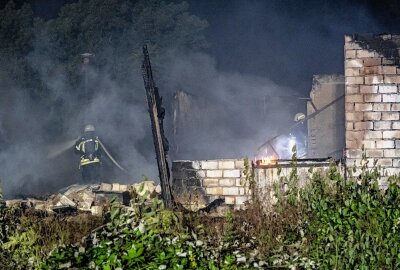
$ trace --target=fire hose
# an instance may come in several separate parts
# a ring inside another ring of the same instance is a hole
[[[100,145],[106,154],[114,164],[117,167],[122,171],[128,174],[130,173],[118,163],[112,156],[104,145],[101,141],[102,140],[98,139]]]

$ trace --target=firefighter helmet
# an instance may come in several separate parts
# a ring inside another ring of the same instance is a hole
[[[85,134],[87,132],[94,132],[95,130],[95,129],[94,125],[90,124],[89,124],[85,126],[84,130]]]

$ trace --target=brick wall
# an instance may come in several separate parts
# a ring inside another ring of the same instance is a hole
[[[364,145],[371,167],[374,159],[378,159],[378,164],[385,168],[391,174],[400,172],[399,168],[400,156],[400,87],[400,72],[399,65],[400,35],[386,35],[346,35],[344,48],[345,62],[345,99],[346,155],[348,165],[359,165],[362,157],[361,145]]]
[[[196,193],[202,196],[201,202],[195,202],[202,207],[216,199],[224,196],[226,204],[240,206],[246,201],[250,199],[250,195],[248,187],[245,182],[244,177],[244,159],[223,159],[221,160],[185,161],[174,161],[172,167],[173,179],[172,184],[175,194],[180,195],[187,193]]]

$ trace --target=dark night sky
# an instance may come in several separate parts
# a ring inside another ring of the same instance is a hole
[[[370,0],[366,1],[358,0],[354,1],[344,0],[333,1],[327,0],[310,0],[306,1],[290,0],[271,0],[267,1],[257,0],[188,0],[191,12],[208,21],[210,25],[206,33],[211,47],[206,51],[216,59],[218,68],[222,71],[244,73],[268,78],[280,85],[290,87],[303,95],[307,95],[311,85],[312,74],[343,73],[343,37],[345,33],[367,33],[398,32],[400,5],[398,1],[390,0]],[[71,0],[33,0],[29,1],[14,0],[18,3],[29,2],[33,7],[36,14],[44,18],[50,18],[55,16],[63,3],[75,2]],[[8,0],[0,0],[2,6]]]

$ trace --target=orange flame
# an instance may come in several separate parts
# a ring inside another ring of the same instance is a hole
[[[277,158],[274,156],[268,156],[270,157],[265,157],[261,159],[256,161],[256,164],[260,166],[261,165],[272,165],[276,163]]]

